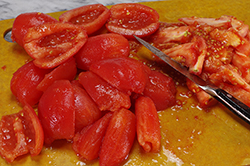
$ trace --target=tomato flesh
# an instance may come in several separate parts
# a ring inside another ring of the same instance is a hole
[[[140,37],[144,37],[149,35],[155,32],[159,27],[159,14],[153,9],[147,6],[141,4],[129,3],[123,3],[121,4],[117,4],[112,6],[110,10],[111,11],[111,15],[107,23],[106,24],[107,29],[111,32],[112,32],[124,35],[128,38],[133,38],[133,34]]]
[[[14,161],[14,159],[25,154],[29,153],[29,151],[32,156],[38,155],[41,151],[43,146],[44,134],[39,120],[36,114],[31,106],[27,105],[25,106],[24,106],[23,110],[19,112],[14,114],[8,115],[2,117],[0,123],[0,153],[2,157],[6,159],[6,161],[10,162],[10,163]]]
[[[87,36],[86,31],[79,26],[67,23],[63,23],[57,22],[59,23],[48,23],[38,26],[30,28],[26,35],[24,39],[24,47],[26,51],[34,60],[35,65],[41,68],[53,68],[63,63],[69,59],[74,56],[75,53],[79,51],[80,48],[84,45],[87,40]]]
[[[23,39],[27,32],[29,28],[40,25],[45,23],[52,22],[58,22],[56,19],[46,14],[38,12],[33,12],[31,13],[23,13],[17,16],[14,21],[12,31],[12,37],[11,35],[12,40],[17,42],[19,45],[23,47]]]
[[[105,6],[101,4],[94,4],[92,5],[88,5],[73,9],[68,11],[64,13],[59,17],[59,21],[65,22],[69,22],[73,24],[82,26],[87,32],[88,36],[89,35],[100,29],[106,22],[110,15],[110,13],[109,9]]]
[[[83,15],[77,16],[70,19],[70,22],[74,24],[80,24],[78,25],[89,23],[98,18],[98,17],[104,10],[101,11],[101,10],[97,11],[90,11],[90,12]]]

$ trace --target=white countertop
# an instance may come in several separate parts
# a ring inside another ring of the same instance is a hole
[[[22,13],[29,12],[36,12],[49,13],[58,11],[67,10],[86,5],[100,3],[104,5],[111,5],[121,3],[137,2],[154,1],[158,1],[156,0],[0,0],[0,20],[14,18],[17,16]]]

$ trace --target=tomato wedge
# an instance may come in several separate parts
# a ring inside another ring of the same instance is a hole
[[[45,23],[52,22],[59,22],[56,19],[46,14],[38,12],[33,12],[29,13],[23,13],[17,16],[15,19],[13,24],[11,37],[13,41],[17,42],[19,45],[23,47],[23,39],[27,32],[29,28],[40,25]]]
[[[176,89],[175,84],[172,78],[160,72],[161,71],[152,70],[150,74],[149,75],[149,80],[146,85],[143,94],[146,96],[150,97],[153,101],[158,111],[161,110],[167,109],[169,107],[174,105],[176,101]]]
[[[88,93],[98,106],[101,111],[107,111],[105,110],[114,111],[112,112],[122,109],[120,108],[125,108],[129,109],[131,105],[130,96],[117,89],[104,80],[100,77],[94,73],[90,71],[86,71],[88,72],[84,72],[80,73],[79,77],[79,81],[82,85],[86,91]]]
[[[4,158],[5,158],[7,162],[13,162],[16,157],[21,156],[30,152],[31,155],[34,156],[38,155],[41,151],[43,146],[44,136],[43,130],[39,120],[35,112],[31,106],[27,105],[25,105],[22,111],[19,112],[14,114],[3,116],[0,122],[0,155]]]
[[[136,123],[137,132],[137,136],[139,144],[142,146],[146,153],[147,152],[158,152],[160,151],[161,139],[161,135],[159,118],[157,112],[155,105],[152,99],[148,98],[150,97],[141,96],[136,100],[135,105],[135,111],[136,119],[137,125]]]
[[[84,127],[91,124],[101,118],[102,114],[101,112],[94,101],[92,99],[85,90],[76,83],[74,83],[75,81],[72,83],[73,91],[74,89],[75,105],[75,125],[76,131],[79,131]]]
[[[42,81],[45,75],[51,71],[52,70],[46,69],[41,69],[34,65],[33,61],[32,61],[25,64],[16,71],[13,75],[10,86],[12,92],[14,96],[16,96],[18,101],[23,105],[26,103],[32,106],[38,103],[39,100],[43,92],[39,90],[36,89],[37,85]]]
[[[75,153],[79,154],[80,158],[86,159],[89,160],[93,160],[97,158],[98,158],[99,153],[104,135],[105,135],[107,127],[108,127],[110,119],[112,118],[112,113],[110,112],[106,114],[100,119],[94,123],[82,129],[81,132],[77,133],[76,134],[73,141],[74,141],[72,147],[75,152]]]
[[[75,77],[77,73],[76,62],[75,63],[75,58],[72,58],[57,67],[50,72],[51,73],[46,74],[43,80],[38,84],[37,89],[41,91],[45,91],[55,80],[66,79],[72,81]]]
[[[73,138],[75,131],[75,115],[74,96],[74,92],[71,83],[67,80],[57,80],[50,86],[49,86],[43,94],[39,102],[38,107],[38,115],[42,125],[44,132],[44,138],[45,144],[50,145],[54,140],[61,139],[69,139]]]
[[[102,60],[92,64],[90,67],[90,71],[98,75],[113,86],[122,91],[125,92],[130,95],[133,92],[137,93],[141,93],[143,92],[147,82],[148,82],[148,75],[151,71],[149,67],[138,61],[134,59],[126,57],[122,57],[120,58],[115,58]]]
[[[123,35],[128,38],[133,38],[133,34],[139,37],[144,37],[149,35],[155,32],[159,27],[159,15],[156,10],[144,5],[135,3],[122,3],[120,4],[114,5],[110,8],[111,14],[111,15],[106,24],[106,28],[111,32],[117,33]]]
[[[75,56],[76,57],[77,67],[84,70],[88,70],[91,64],[98,61],[105,59],[120,57],[127,57],[129,56],[130,48],[129,43],[127,39],[121,35],[112,33],[107,33],[109,34],[103,34],[95,36],[89,37],[87,42],[86,43],[79,51]]]
[[[101,4],[94,4],[92,5],[88,5],[73,9],[68,11],[64,13],[59,17],[59,21],[65,22],[69,22],[74,24],[81,25],[86,30],[88,35],[89,35],[98,30],[105,24],[110,15],[110,10],[105,6]]]
[[[70,58],[84,45],[87,40],[87,35],[85,30],[81,27],[77,25],[66,23],[56,22],[58,23],[48,23],[38,26],[30,28],[24,38],[24,47],[26,51],[34,60],[35,65],[41,68],[53,68],[61,64],[66,61]]]
[[[135,136],[136,134],[136,118],[134,114],[130,111],[126,109],[123,108],[113,113],[113,115],[110,121],[105,135],[103,141],[99,155],[99,162],[100,166],[117,166],[121,164],[127,157],[133,145]]]

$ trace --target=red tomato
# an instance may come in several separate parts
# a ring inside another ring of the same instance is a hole
[[[145,65],[142,63],[134,59],[125,57],[120,57],[122,58],[115,58],[102,60],[95,63],[90,66],[90,71],[94,72],[95,73],[101,77],[113,86],[117,88],[122,91],[127,92],[129,95],[132,92],[138,93],[142,93],[143,92],[145,87],[148,80],[148,73],[150,73],[150,68]]]
[[[74,135],[75,131],[75,115],[74,96],[74,92],[71,83],[67,80],[56,80],[52,85],[48,87],[42,96],[39,102],[38,107],[38,115],[42,125],[44,131],[45,143],[46,144],[51,144],[54,140],[59,139],[72,139]]]
[[[113,58],[118,57],[127,57],[129,54],[130,48],[128,40],[122,36],[118,34],[108,33],[110,34],[103,34],[91,37],[89,37],[87,42],[86,43],[75,56],[78,68],[85,70],[88,70],[90,65],[93,63],[103,59]]]
[[[136,122],[137,134],[138,141],[139,143],[143,148],[146,152],[157,152],[160,150],[161,140],[161,135],[159,119],[155,105],[153,101],[148,97],[141,96],[136,100],[135,105]]]
[[[105,115],[100,119],[91,125],[84,128],[83,128],[81,132],[76,134],[74,138],[74,141],[72,146],[74,151],[78,154],[79,154],[80,158],[86,159],[89,160],[93,160],[97,158],[98,158],[99,153],[101,146],[103,138],[106,132],[106,130],[109,124],[109,122],[112,116],[112,113],[108,113]]]
[[[73,91],[74,89],[75,105],[75,127],[77,131],[81,130],[84,127],[91,124],[100,118],[101,118],[102,114],[101,112],[94,101],[92,99],[85,90],[74,83],[72,83]]]
[[[101,4],[95,4],[91,5],[88,5],[73,9],[68,11],[64,13],[59,17],[59,21],[65,22],[69,22],[75,24],[83,26],[85,30],[86,30],[88,35],[100,29],[106,22],[110,15],[110,12],[108,8]]]
[[[12,40],[16,42],[21,46],[23,47],[23,39],[27,32],[29,28],[40,25],[45,23],[52,22],[58,22],[56,19],[46,14],[38,12],[33,12],[31,13],[24,13],[17,16],[14,21],[12,29],[12,37],[11,35]]]
[[[12,92],[22,104],[23,106],[26,103],[32,106],[38,103],[39,100],[43,92],[36,89],[37,85],[42,81],[45,75],[46,74],[50,72],[50,70],[46,69],[41,69],[34,65],[33,61],[32,61],[28,63],[19,68],[13,75],[10,86]]]
[[[72,81],[75,77],[77,73],[76,63],[74,58],[72,58],[70,59],[57,67],[58,68],[53,69],[50,73],[46,74],[43,80],[38,84],[37,89],[41,91],[45,91],[55,80],[66,79]]]
[[[145,96],[147,96],[151,98],[155,104],[157,110],[163,110],[175,104],[176,99],[175,94],[176,96],[176,88],[174,82],[171,77],[168,76],[163,74],[163,73],[156,71],[151,71],[150,75],[149,76],[149,80],[146,85],[144,92],[143,92]]]
[[[1,156],[9,162],[13,162],[16,157],[23,155],[29,153],[29,151],[32,156],[38,155],[41,151],[43,146],[44,136],[43,130],[39,120],[35,112],[31,106],[28,105],[24,106],[23,110],[17,113],[9,115],[3,116],[0,122],[0,152]]]
[[[122,92],[115,88],[100,77],[92,72],[90,71],[86,71],[88,72],[84,72],[80,73],[79,78],[80,83],[82,84],[84,88],[98,106],[101,111],[109,110],[110,111],[116,111],[120,109],[121,108],[130,108],[131,104],[129,95],[126,94]]]
[[[106,28],[111,32],[117,33],[129,38],[133,38],[133,34],[139,37],[144,37],[149,35],[153,33],[158,29],[159,25],[159,14],[153,9],[147,6],[141,4],[133,3],[123,3],[121,4],[114,5],[110,8],[111,14],[111,15],[107,23],[106,24]]]
[[[100,152],[99,157],[99,162],[100,166],[116,166],[120,164],[125,160],[129,153],[133,145],[136,132],[136,119],[134,114],[130,111],[126,109],[122,108],[114,113],[111,119],[105,135],[103,141]]]
[[[41,68],[53,68],[61,64],[69,59],[84,45],[87,40],[87,36],[86,31],[79,26],[68,23],[63,23],[59,22],[57,23],[46,23],[39,26],[34,27],[30,28],[24,38],[24,47],[26,51],[34,60],[35,65]]]

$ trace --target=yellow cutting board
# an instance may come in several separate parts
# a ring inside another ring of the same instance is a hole
[[[174,165],[181,166],[227,166],[250,165],[250,126],[241,120],[226,109],[218,105],[207,110],[200,109],[195,98],[187,89],[185,85],[177,84],[178,94],[177,92],[178,105],[158,113],[161,121],[162,143],[161,151],[158,153],[145,153],[139,146],[136,141],[128,158],[123,164],[131,166],[145,165],[165,165],[170,166]],[[178,18],[194,16],[203,17],[219,17],[222,15],[232,15],[250,25],[250,1],[244,0],[231,0],[222,2],[218,0],[167,0],[169,1],[146,2],[144,4],[153,8],[159,12],[161,21],[172,22],[176,22]],[[14,43],[10,43],[4,40],[3,36],[12,26],[14,19],[0,21],[0,116],[18,112],[21,108],[12,94],[10,90],[10,81],[13,73],[30,58],[26,53],[23,48]],[[71,148],[71,144],[64,141],[57,141],[50,147],[44,147],[40,155],[33,157],[26,155],[15,160],[11,165],[26,165],[30,166],[39,165],[53,165],[51,166],[72,165],[98,165],[98,160],[91,162],[80,161]],[[0,158],[0,166],[9,165],[4,159]],[[58,12],[49,14],[56,18],[64,12]]]

